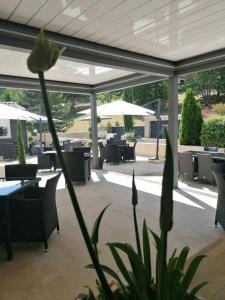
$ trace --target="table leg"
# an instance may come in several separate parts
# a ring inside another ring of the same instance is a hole
[[[11,239],[11,232],[10,219],[9,202],[7,198],[5,201],[5,241],[6,245],[7,257],[8,260],[12,260],[13,258],[12,242]]]

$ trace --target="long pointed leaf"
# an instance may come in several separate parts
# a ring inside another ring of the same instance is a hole
[[[146,222],[144,219],[143,226],[143,249],[144,263],[148,277],[148,280],[152,281],[151,280],[152,276],[151,263],[151,251],[149,239],[148,231],[146,223]]]
[[[108,245],[116,263],[116,264],[124,278],[128,284],[132,294],[138,298],[136,299],[142,300],[138,290],[137,289],[129,273],[129,272],[126,267],[117,251],[112,245],[108,244]]]
[[[204,281],[200,283],[194,287],[190,293],[190,297],[192,297],[196,296],[196,295],[199,291],[201,289],[209,283],[205,281]]]
[[[92,244],[97,245],[99,238],[99,229],[101,222],[103,216],[106,210],[111,204],[111,203],[105,207],[101,212],[96,220],[92,230],[91,238]]]
[[[203,255],[200,255],[202,256],[198,256],[193,259],[185,274],[181,283],[183,287],[184,291],[187,291],[190,285],[197,270],[202,260],[207,256]]]
[[[161,200],[160,217],[160,227],[162,231],[167,232],[171,230],[173,225],[173,180],[174,176],[173,163],[173,158],[172,149],[167,131],[165,129],[166,139],[166,157],[163,175],[162,190]]]
[[[188,254],[190,250],[190,248],[188,247],[184,247],[181,252],[178,258],[176,266],[178,268],[182,271],[183,271],[186,261]]]

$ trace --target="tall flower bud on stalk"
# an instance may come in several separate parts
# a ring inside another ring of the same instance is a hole
[[[167,130],[166,132],[165,130],[167,143],[166,144],[166,157],[163,175],[162,189],[161,200],[160,219],[161,237],[160,236],[161,242],[161,247],[159,265],[159,283],[158,288],[159,300],[165,300],[169,299],[169,294],[167,266],[167,238],[168,232],[172,229],[173,225],[173,183],[174,175],[172,150]]]
[[[107,281],[105,276],[100,266],[89,235],[75,192],[67,170],[61,150],[55,127],[53,122],[52,115],[48,99],[47,91],[44,76],[44,72],[48,70],[55,65],[59,56],[61,55],[65,48],[58,48],[57,45],[46,37],[43,30],[41,30],[38,36],[34,47],[28,58],[27,63],[28,69],[33,73],[37,73],[39,77],[42,95],[46,113],[48,120],[49,127],[53,140],[62,168],[67,186],[77,219],[90,256],[102,286],[102,289],[106,298],[107,299],[112,300],[113,298],[112,292]]]

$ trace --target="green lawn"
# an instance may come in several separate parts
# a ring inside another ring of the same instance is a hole
[[[79,116],[81,117],[74,118],[74,122],[73,126],[68,129],[67,132],[72,133],[76,133],[87,132],[88,130],[89,125],[90,127],[89,121],[84,121],[80,120],[85,116]],[[114,127],[116,122],[119,122],[119,125],[122,126],[124,125],[123,118],[122,116],[115,116],[111,118],[113,119],[102,120],[100,124],[98,124],[98,127],[106,127],[107,123],[110,122]],[[141,120],[136,118],[134,119],[135,125],[144,125],[144,122]]]

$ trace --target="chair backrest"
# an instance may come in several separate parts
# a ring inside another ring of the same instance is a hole
[[[90,153],[91,149],[91,147],[86,147],[82,146],[84,147],[75,147],[73,148],[73,152],[77,152]]]
[[[210,146],[206,147],[204,147],[204,151],[218,152],[218,147]]]
[[[85,172],[84,161],[85,160],[83,152],[77,151],[79,152],[63,152],[63,155],[66,166],[71,179],[71,180],[75,180],[75,176],[76,178],[79,173],[81,177],[83,177]]]
[[[55,176],[47,180],[42,197],[42,200],[44,219],[47,215],[48,217],[48,218],[52,216],[50,214],[49,216],[49,211],[56,208],[55,198],[56,194],[56,190],[58,181],[62,173],[62,171]]]
[[[178,158],[179,172],[179,176],[184,179],[193,180],[194,176],[194,165],[192,156],[191,152],[184,152],[182,153],[178,153]]]
[[[24,164],[26,165],[20,164],[14,164],[10,165],[5,165],[5,174],[6,180],[12,180],[25,179],[27,178],[31,179],[36,177],[38,166],[37,164]]]
[[[49,155],[47,154],[42,154],[37,156],[38,160],[38,169],[51,169],[52,165],[52,163]]]
[[[212,168],[212,173],[215,179],[217,185],[218,191],[218,197],[216,213],[216,220],[220,223],[224,230],[225,230],[225,181],[223,175],[223,173],[219,171],[217,164],[214,164]]]
[[[106,158],[107,162],[116,162],[118,163],[121,159],[121,155],[119,151],[118,145],[114,144],[107,144],[106,147]]]
[[[214,178],[212,172],[212,168],[213,162],[211,154],[205,154],[199,153],[198,155],[197,153],[198,161],[198,176],[199,180],[203,180],[208,181],[212,183],[214,182]]]

